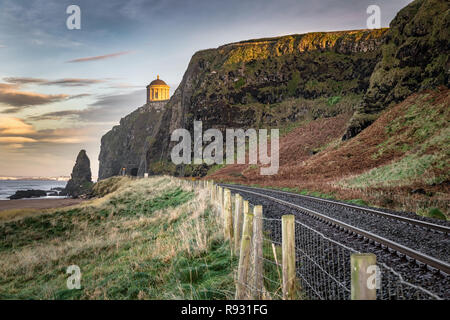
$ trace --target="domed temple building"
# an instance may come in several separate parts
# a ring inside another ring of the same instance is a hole
[[[157,79],[152,81],[146,88],[147,88],[147,102],[160,101],[168,100],[169,98],[169,92],[170,88],[164,81],[159,79],[159,75],[157,75]]]

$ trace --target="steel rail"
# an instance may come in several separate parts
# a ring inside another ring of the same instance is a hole
[[[245,192],[259,196],[289,207],[294,208],[303,212],[312,217],[328,223],[336,227],[340,227],[349,232],[360,235],[364,237],[394,250],[400,253],[404,254],[417,261],[424,263],[424,264],[437,269],[449,275],[450,275],[450,264],[418,251],[405,246],[383,237],[377,235],[371,232],[361,229],[318,212],[287,201],[281,200],[268,195],[247,190],[234,186],[226,185],[226,188],[243,192]]]
[[[325,199],[309,196],[296,194],[296,193],[282,191],[278,190],[258,188],[247,186],[237,186],[240,187],[247,188],[255,190],[267,191],[277,193],[294,196],[298,197],[331,204],[358,210],[392,219],[393,219],[416,225],[421,227],[446,233],[450,233],[450,227],[433,223],[428,222],[406,217],[388,213],[374,209],[370,208],[365,208],[349,204],[347,204],[327,199]],[[220,184],[229,187],[237,187],[234,185]]]

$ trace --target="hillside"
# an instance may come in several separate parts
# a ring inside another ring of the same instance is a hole
[[[449,214],[450,186],[450,165],[449,160],[450,131],[448,124],[450,117],[450,89],[442,87],[438,90],[431,90],[412,95],[403,102],[383,112],[377,120],[353,139],[341,142],[340,136],[345,130],[345,118],[340,117],[316,120],[285,135],[280,141],[280,172],[268,180],[259,174],[259,169],[251,166],[228,166],[213,173],[208,177],[217,180],[235,181],[239,183],[286,188],[290,188],[299,192],[318,192],[325,196],[330,196],[345,199],[361,199],[372,204],[427,214],[429,209],[435,207]]]
[[[197,52],[193,56],[178,88],[167,103],[157,108],[145,105],[126,117],[102,138],[99,179],[117,175],[122,167],[129,172],[134,169],[139,175],[164,173],[179,176],[210,177],[245,183],[301,188],[326,194],[331,193],[345,199],[362,199],[376,205],[426,213],[435,207],[448,213],[448,177],[443,172],[448,171],[448,144],[445,127],[450,117],[444,109],[448,108],[450,8],[447,0],[415,0],[400,11],[392,21],[389,29],[322,32],[243,41]],[[256,174],[258,166],[236,165],[185,165],[175,166],[169,159],[171,147],[170,136],[174,129],[185,128],[192,131],[194,120],[202,120],[204,129],[211,128],[279,128],[282,135],[280,149],[280,171],[268,181]],[[421,110],[408,110],[415,105],[421,105]],[[410,124],[415,131],[403,126],[404,122]],[[391,128],[388,133],[381,128]]]
[[[98,198],[73,207],[40,214],[33,212],[29,217],[1,222],[0,227],[0,299],[231,299],[234,295],[233,273],[237,262],[235,258],[231,258],[229,244],[224,242],[221,222],[209,201],[209,193],[204,189],[192,189],[187,182],[168,177],[159,177],[137,180],[120,177],[102,181],[94,186],[94,191]],[[69,290],[66,285],[68,277],[66,270],[69,265],[77,265],[81,272],[81,290]]]
[[[370,86],[349,125],[343,139],[348,139],[355,136],[374,121],[379,115],[381,111],[400,102],[413,93],[427,89],[433,89],[441,85],[449,86],[449,75],[450,65],[449,56],[450,46],[449,42],[450,36],[450,5],[448,1],[442,0],[416,0],[401,10],[392,21],[386,37],[386,42],[382,47],[382,59],[377,65],[370,79]]]
[[[369,86],[369,78],[380,57],[380,46],[388,29],[379,29],[306,34],[245,41],[222,46],[218,48],[200,51],[194,54],[179,86],[169,101],[156,109],[149,104],[145,105],[121,120],[120,125],[115,127],[102,138],[100,160],[99,178],[103,179],[118,174],[121,168],[126,168],[128,172],[136,168],[141,176],[145,172],[152,174],[162,173],[204,175],[205,168],[177,168],[169,163],[170,146],[169,141],[171,132],[179,127],[192,130],[193,120],[202,120],[205,128],[283,126],[310,118],[326,117],[351,112]]]

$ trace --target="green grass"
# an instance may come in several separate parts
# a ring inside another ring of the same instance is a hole
[[[287,89],[289,97],[290,96],[295,96],[297,88],[298,88],[300,81],[300,73],[299,71],[295,71],[294,73],[293,71],[292,77],[289,81],[287,85]]]
[[[448,161],[450,154],[448,146],[450,142],[450,128],[447,123],[450,116],[450,110],[445,100],[438,103],[430,97],[430,93],[425,93],[418,96],[413,103],[403,106],[400,114],[387,124],[385,129],[386,139],[377,146],[377,151],[372,154],[371,158],[375,160],[386,154],[396,153],[394,161],[372,169],[354,177],[342,180],[339,184],[344,187],[360,188],[375,187],[392,187],[407,186],[416,183],[428,185],[442,184],[450,178],[450,166]]]
[[[235,89],[239,89],[243,86],[244,86],[246,82],[244,78],[239,78],[239,80],[234,83],[234,85]]]
[[[437,208],[431,208],[426,212],[426,216],[437,219],[446,220],[447,220],[447,218],[443,212]]]
[[[71,210],[64,210],[0,224],[0,299],[228,299],[234,296],[233,275],[237,265],[237,258],[231,256],[228,242],[224,241],[220,219],[209,203],[207,192],[194,192],[187,183],[168,177],[158,177],[148,179],[107,181],[102,184],[118,184],[113,192]],[[82,274],[80,290],[68,290],[66,286],[67,277],[66,270],[69,265],[79,265]]]
[[[342,98],[341,96],[333,96],[328,99],[327,104],[330,106],[332,106],[340,102]]]
[[[428,169],[432,167],[434,164],[444,160],[440,154],[427,154],[420,156],[416,154],[412,154],[402,158],[401,160],[382,166],[372,169],[367,172],[346,181],[344,185],[363,188],[369,186],[403,186],[408,185],[415,180],[426,180],[430,184],[443,182],[445,180],[445,176],[430,176],[427,178],[424,176]]]

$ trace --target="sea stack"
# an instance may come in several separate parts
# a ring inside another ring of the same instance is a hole
[[[76,198],[86,196],[90,191],[93,183],[92,180],[90,165],[90,161],[87,155],[85,150],[81,150],[78,155],[71,175],[71,179],[69,180],[63,193],[69,196]]]

